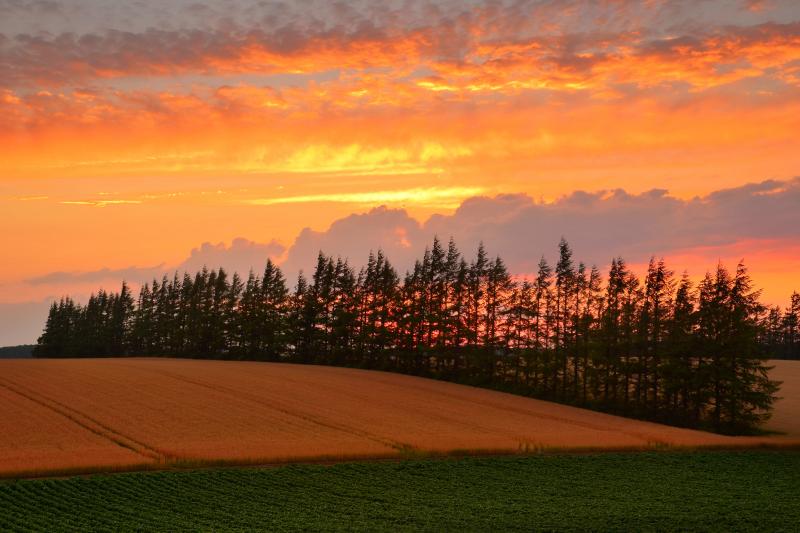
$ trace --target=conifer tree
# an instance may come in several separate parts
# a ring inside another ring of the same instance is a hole
[[[134,301],[127,283],[123,281],[119,294],[114,297],[111,309],[109,347],[108,353],[113,356],[121,356],[128,355],[128,350],[127,341],[132,325],[134,310]]]
[[[264,304],[261,297],[262,287],[262,282],[251,269],[242,290],[241,298],[238,307],[236,334],[233,344],[237,346],[236,355],[242,358],[251,358],[259,360],[266,359],[264,352],[263,339],[261,323]]]
[[[604,299],[602,295],[602,280],[600,272],[596,266],[592,266],[586,289],[586,304],[582,326],[584,339],[583,350],[583,373],[582,402],[585,406],[588,402],[590,382],[596,384],[596,376],[595,359],[591,354],[596,353],[599,345],[597,331],[599,327],[599,321],[604,312]],[[593,396],[597,397],[597,388],[595,387]]]
[[[294,359],[299,362],[305,362],[310,353],[312,339],[313,316],[309,316],[308,299],[309,290],[307,280],[301,270],[298,274],[295,290],[291,298],[291,305],[289,315],[290,344],[292,345],[292,350]]]
[[[572,393],[573,400],[580,398],[580,385],[581,363],[583,359],[583,353],[582,344],[588,341],[584,336],[583,324],[585,316],[583,312],[584,303],[588,298],[587,290],[589,281],[587,277],[585,264],[580,262],[577,270],[574,274],[573,293],[571,313],[573,342],[572,351],[573,359],[572,363],[573,375],[572,379],[574,389]],[[587,367],[584,366],[582,372],[587,373]]]
[[[449,275],[447,261],[447,254],[438,238],[434,237],[430,255],[428,302],[429,307],[428,316],[428,345],[441,351],[444,347],[447,333],[447,298]],[[441,354],[436,355],[437,362],[441,359]]]
[[[786,310],[784,315],[782,327],[783,331],[783,344],[784,348],[778,352],[780,356],[789,359],[800,359],[800,294],[794,292],[790,299],[790,305]]]
[[[483,345],[495,351],[501,346],[502,338],[501,332],[503,328],[504,311],[508,306],[509,299],[513,290],[513,282],[501,257],[496,257],[487,270],[485,293],[485,299],[483,325],[484,336]]]
[[[268,360],[278,360],[287,352],[287,330],[289,326],[288,291],[283,273],[272,261],[268,259],[262,279],[257,317],[259,334],[256,336],[259,340],[258,348],[260,353],[264,353]]]
[[[640,312],[639,333],[641,342],[639,348],[639,376],[637,380],[637,402],[646,410],[651,409],[656,412],[659,407],[659,394],[661,358],[666,331],[666,327],[670,319],[670,304],[674,287],[673,280],[673,272],[667,269],[663,259],[657,262],[651,257],[645,280],[644,297]]]
[[[606,286],[605,305],[601,331],[601,347],[598,366],[603,374],[598,380],[602,388],[602,400],[607,406],[611,400],[616,401],[617,378],[620,362],[621,317],[628,275],[624,262],[620,257],[612,260]],[[625,387],[624,403],[627,407],[629,384],[626,378]]]
[[[69,318],[64,311],[64,301],[63,297],[58,304],[54,301],[50,306],[47,318],[42,335],[38,338],[37,343],[33,350],[33,356],[42,358],[49,357],[63,357],[68,355],[67,343],[70,336],[70,329]]]
[[[534,286],[535,294],[534,298],[533,321],[533,348],[537,355],[533,364],[533,388],[539,390],[539,370],[541,365],[543,384],[543,390],[547,390],[550,371],[548,363],[549,359],[549,347],[552,301],[551,287],[552,283],[552,270],[543,255],[538,264],[538,271]],[[538,364],[541,359],[542,365]]]
[[[571,248],[563,236],[559,244],[559,260],[555,269],[555,320],[554,341],[555,357],[560,367],[559,373],[553,376],[554,383],[559,380],[562,400],[566,400],[568,383],[568,370],[569,354],[573,346],[572,337],[574,333],[573,328],[574,323],[571,313],[571,302],[575,284],[575,274]]]
[[[754,427],[768,418],[779,384],[769,379],[768,372],[771,368],[766,363],[766,358],[761,354],[757,344],[758,332],[758,316],[763,308],[759,302],[760,291],[753,290],[752,281],[746,267],[740,262],[737,268],[729,289],[728,318],[729,338],[719,360],[724,369],[720,373],[724,375],[723,393],[715,399],[715,420],[718,430],[723,429],[728,432],[736,433]]]
[[[482,304],[484,300],[484,294],[487,274],[488,260],[483,243],[481,241],[478,248],[475,260],[470,264],[468,276],[468,305],[467,332],[469,336],[469,345],[475,348],[478,346],[480,338],[480,319],[482,311]]]
[[[356,337],[358,313],[355,299],[356,281],[354,273],[347,261],[338,258],[334,268],[332,292],[331,296],[332,300],[330,324],[330,348],[331,355],[330,360],[332,364],[356,364],[351,355]]]
[[[694,389],[697,378],[695,374],[694,355],[696,351],[696,345],[694,336],[695,322],[695,299],[688,273],[684,272],[676,290],[670,319],[667,325],[667,341],[665,349],[665,359],[662,372],[664,380],[663,391],[668,417],[674,420],[683,418],[682,422],[688,423],[685,417],[697,410],[690,407],[697,401]]]
[[[470,291],[469,281],[470,269],[465,259],[461,257],[456,268],[452,282],[449,314],[452,325],[452,336],[451,345],[453,349],[452,364],[452,372],[456,377],[462,370],[464,365],[463,358],[463,347],[468,344],[470,337],[468,330]]]

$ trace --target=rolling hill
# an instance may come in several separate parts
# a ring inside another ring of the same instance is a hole
[[[215,464],[251,464],[403,457],[431,454],[527,453],[550,450],[611,450],[686,447],[739,447],[800,444],[797,410],[800,375],[798,362],[778,362],[776,377],[785,381],[773,428],[783,434],[754,437],[732,437],[650,423],[504,393],[416,377],[365,370],[273,363],[158,359],[0,360],[0,425],[15,430],[0,432],[0,474],[6,477]]]

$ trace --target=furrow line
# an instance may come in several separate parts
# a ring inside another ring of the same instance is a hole
[[[271,403],[249,394],[222,386],[194,380],[168,371],[159,370],[154,371],[176,380],[202,387],[248,401],[284,414],[296,418],[324,427],[371,440],[380,444],[399,451],[406,451],[416,449],[413,445],[397,441],[343,424],[332,422],[310,414],[280,406],[275,403]]]
[[[170,456],[153,447],[125,435],[105,425],[77,410],[45,396],[31,391],[17,384],[10,384],[4,380],[0,380],[0,386],[24,398],[50,410],[66,418],[81,427],[119,446],[130,450],[139,455],[158,462],[165,462]]]

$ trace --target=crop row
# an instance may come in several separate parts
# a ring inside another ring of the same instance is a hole
[[[0,530],[179,530],[248,529],[289,530],[311,529],[446,530],[572,529],[677,530],[791,530],[800,520],[796,497],[800,481],[800,452],[719,452],[715,453],[654,453],[571,456],[505,457],[377,463],[356,463],[327,466],[295,465],[271,469],[231,469],[125,474],[65,479],[7,482],[0,484]]]

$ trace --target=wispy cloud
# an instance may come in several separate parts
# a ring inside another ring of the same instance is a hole
[[[59,202],[61,204],[67,205],[88,206],[102,208],[117,205],[141,204],[142,200],[107,199],[109,200],[67,200]]]
[[[442,188],[430,187],[428,188],[415,188],[400,190],[390,190],[350,193],[341,193],[319,194],[253,199],[246,202],[250,204],[267,206],[271,205],[327,202],[338,203],[347,203],[365,205],[372,205],[413,204],[417,206],[455,208],[466,198],[484,193],[485,187],[448,187]]]
[[[356,176],[366,176],[391,174],[395,175],[434,174],[443,172],[439,165],[445,161],[449,161],[471,155],[471,151],[468,147],[456,145],[446,146],[437,142],[414,142],[399,146],[379,145],[380,139],[375,139],[373,145],[358,143],[339,145],[332,143],[314,143],[288,152],[284,154],[265,148],[256,150],[254,154],[245,157],[237,166],[241,170],[254,173],[273,172],[304,174],[342,174]]]
[[[27,202],[30,201],[39,201],[48,200],[49,196],[42,195],[38,195],[36,196],[31,196],[15,197],[14,199],[21,201]]]
[[[149,267],[139,267],[133,266],[120,269],[116,269],[104,268],[92,271],[66,272],[61,271],[48,273],[43,275],[30,278],[24,281],[29,284],[36,285],[59,284],[67,283],[86,282],[114,281],[127,280],[139,281],[146,280],[151,277],[160,275],[165,269],[165,264]]]

